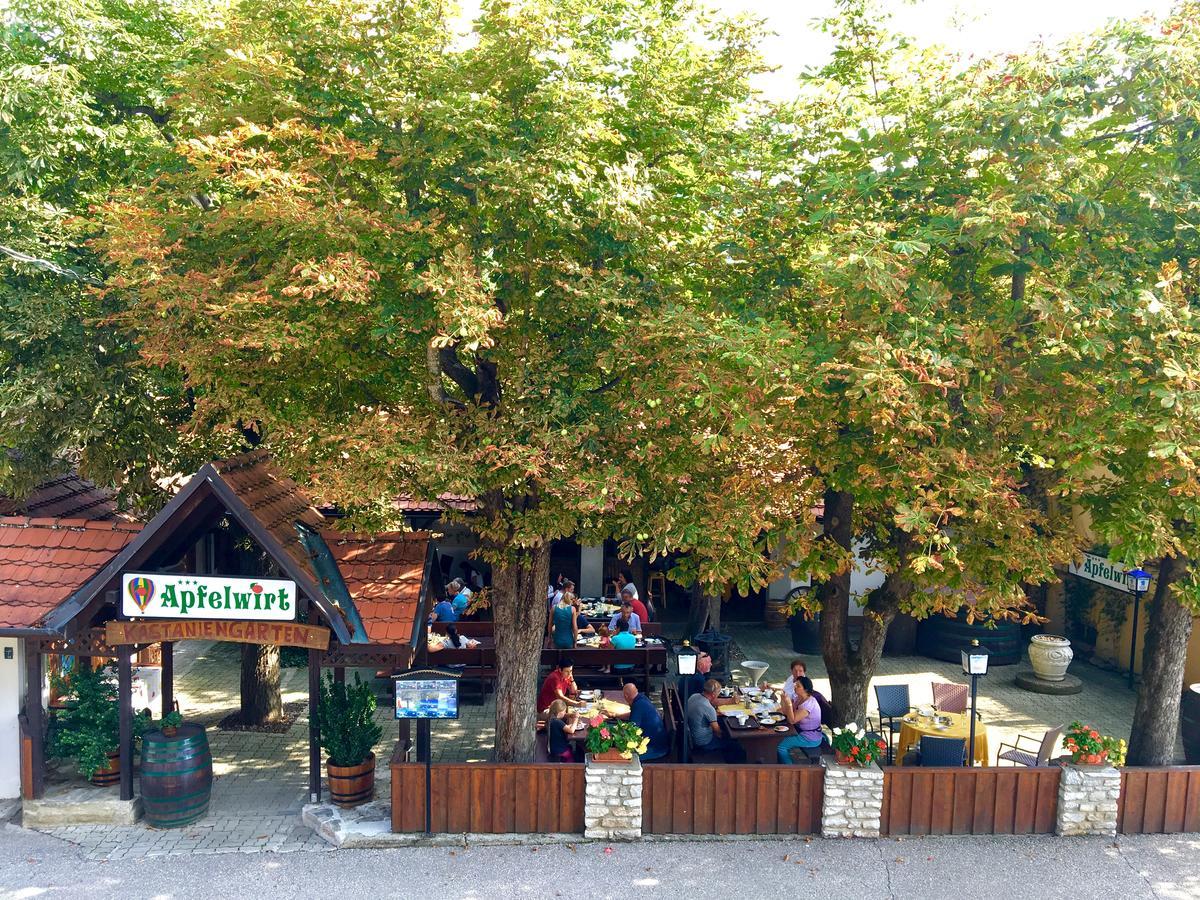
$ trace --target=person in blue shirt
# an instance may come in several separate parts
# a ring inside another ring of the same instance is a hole
[[[470,594],[465,590],[465,586],[461,580],[455,579],[447,586],[447,594],[452,596],[452,605],[457,616],[460,618],[466,614],[470,600]]]
[[[641,619],[633,609],[631,601],[624,599],[621,606],[620,610],[611,617],[609,624],[610,632],[616,633],[619,622],[624,622],[628,625],[628,630],[633,633],[641,633],[642,627]]]
[[[647,751],[639,756],[644,761],[659,759],[667,755],[670,750],[664,720],[649,697],[640,693],[636,685],[628,682],[623,688],[623,697],[630,707],[629,721],[638,726],[649,741]]]
[[[610,639],[613,648],[623,650],[636,649],[636,637],[630,630],[629,621],[617,618],[616,629]],[[623,672],[631,670],[635,667],[631,664],[613,664],[613,672]]]
[[[450,599],[441,599],[435,606],[429,617],[429,623],[437,622],[450,623],[457,622],[459,618]]]

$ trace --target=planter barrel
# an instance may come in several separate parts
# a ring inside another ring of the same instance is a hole
[[[1188,686],[1183,695],[1181,706],[1181,732],[1186,761],[1190,765],[1200,765],[1200,682]]]
[[[775,630],[784,628],[787,624],[788,617],[785,612],[785,608],[787,603],[786,599],[767,599],[765,607],[765,622],[769,630]]]
[[[152,731],[143,736],[140,782],[145,821],[150,825],[159,828],[174,828],[188,825],[204,817],[209,807],[213,777],[212,758],[204,726],[186,723],[178,726],[173,736],[167,736],[161,731]]]
[[[120,780],[120,755],[118,750],[107,753],[108,762],[105,767],[97,770],[91,777],[90,781],[94,784],[100,786],[110,786],[118,784]]]
[[[970,647],[972,639],[976,639],[990,651],[989,664],[995,666],[1018,664],[1024,653],[1024,643],[1019,625],[1011,622],[997,622],[993,628],[978,620],[973,624],[967,624],[965,611],[960,611],[956,618],[935,615],[921,622],[918,629],[918,652],[932,658],[954,663],[961,662],[961,651]]]
[[[348,808],[367,802],[374,797],[375,767],[375,756],[372,752],[365,761],[356,766],[341,767],[327,762],[327,774],[331,801],[337,805]]]

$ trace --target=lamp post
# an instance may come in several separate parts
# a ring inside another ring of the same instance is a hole
[[[1140,601],[1142,597],[1149,587],[1151,576],[1139,567],[1129,571],[1126,575],[1127,585],[1134,598],[1131,640],[1129,660],[1128,683],[1130,688],[1134,688],[1134,669]]]
[[[977,688],[978,678],[987,674],[989,652],[987,648],[980,646],[978,639],[973,639],[969,648],[961,651],[962,666],[963,672],[971,677],[971,696],[970,707],[969,740],[966,754],[967,764],[973,767],[975,760],[975,732],[977,717]]]
[[[698,652],[690,645],[690,641],[685,639],[682,643],[676,650],[676,655],[677,671],[680,676],[689,676],[695,674],[697,668]]]

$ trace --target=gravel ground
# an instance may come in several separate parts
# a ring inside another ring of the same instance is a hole
[[[113,898],[319,898],[394,897],[399,898],[626,897],[723,896],[734,898],[809,896],[920,898],[924,900],[999,897],[1076,898],[1083,897],[1200,898],[1200,835],[1118,839],[995,838],[947,838],[865,841],[649,842],[609,847],[595,843],[533,847],[418,848],[378,851],[171,857],[166,859],[87,862],[72,845],[9,825],[0,834],[0,899],[19,900],[36,897]]]

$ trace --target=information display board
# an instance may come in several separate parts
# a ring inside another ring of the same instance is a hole
[[[458,719],[458,680],[446,678],[410,679],[397,678],[395,682],[395,715],[397,719],[413,720]]]

